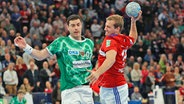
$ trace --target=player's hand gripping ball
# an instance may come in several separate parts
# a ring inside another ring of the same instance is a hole
[[[141,9],[140,5],[136,2],[132,2],[128,3],[125,10],[127,15],[130,17],[137,17],[139,12]]]

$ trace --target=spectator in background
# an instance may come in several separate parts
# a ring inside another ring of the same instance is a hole
[[[165,54],[161,54],[159,62],[159,64],[161,67],[161,72],[164,73],[166,72],[166,70],[167,58]]]
[[[175,82],[176,87],[179,88],[181,86],[182,78],[182,77],[179,72],[179,67],[174,67],[174,70]]]
[[[18,5],[18,2],[16,0],[12,0],[12,1],[8,9],[9,9],[10,13],[11,13],[16,9],[18,12],[20,9]]]
[[[180,56],[184,57],[184,36],[182,37],[181,37],[180,41],[176,46],[176,54],[178,55],[182,55]],[[183,61],[184,61],[184,60],[183,59]]]
[[[14,30],[14,34],[15,34],[16,29],[14,26],[7,17],[4,22],[5,22],[5,27],[4,28],[8,34],[10,34],[10,30]],[[13,40],[11,39],[11,40]],[[13,42],[13,41],[12,42]]]
[[[147,52],[145,56],[144,57],[144,61],[146,61],[150,64],[151,59],[152,60],[155,60],[157,58],[152,54],[151,49],[147,49]]]
[[[146,78],[145,82],[144,86],[145,84],[145,89],[143,90],[144,94],[143,93],[144,97],[144,98],[148,98],[148,94],[153,91],[155,84],[155,80],[154,73],[151,71],[149,71],[149,73],[147,77]]]
[[[17,86],[20,86],[23,82],[23,76],[26,70],[27,70],[27,66],[24,62],[22,58],[23,57],[18,57],[16,61],[15,70],[17,73],[19,81],[19,85]]]
[[[184,76],[182,79],[182,84],[179,89],[179,91],[182,97],[182,101],[181,104],[183,104],[184,102]]]
[[[6,8],[3,8],[2,13],[0,15],[0,22],[2,22],[6,19],[12,20],[11,19],[10,12],[9,14]]]
[[[141,84],[144,84],[149,73],[149,70],[147,68],[147,62],[144,62],[142,66],[141,67],[141,71],[142,75]]]
[[[134,56],[130,56],[130,57],[127,61],[127,66],[131,67],[132,69],[133,67],[133,66],[136,61],[135,62],[135,57]]]
[[[53,30],[51,29],[49,29],[45,37],[44,38],[44,39],[48,46],[54,39],[55,39],[53,35]]]
[[[29,32],[28,34],[27,32],[27,34],[24,38],[26,42],[30,45],[32,45],[32,40],[30,39],[32,39]],[[25,34],[26,34],[26,33],[25,32]]]
[[[183,59],[181,55],[177,56],[177,59],[174,65],[175,66],[179,67],[179,69],[180,75],[184,70],[184,64]]]
[[[174,67],[175,62],[173,58],[173,53],[169,53],[168,55],[167,62],[171,67]]]
[[[44,88],[44,92],[50,94],[53,92],[53,89],[51,84],[50,81],[46,81],[45,86],[47,87]]]
[[[52,23],[52,18],[50,16],[47,20],[47,22],[46,22],[44,27],[46,34],[50,31],[48,30],[53,30]]]
[[[38,46],[39,46],[40,49],[42,45],[42,43],[39,38],[37,34],[33,34],[32,37],[32,45],[33,47]]]
[[[13,62],[11,59],[11,55],[8,53],[6,53],[4,57],[4,60],[2,61],[3,69],[7,69],[7,68],[9,64],[9,63]]]
[[[0,78],[0,98],[3,98],[3,96],[8,96],[8,93],[7,95],[5,89],[3,85],[2,76]]]
[[[30,63],[33,62],[34,64],[34,68],[35,70],[39,70],[37,64],[36,64],[34,59],[31,57],[29,60],[29,62],[27,66],[28,69],[32,68],[31,67]]]
[[[19,89],[23,90],[27,93],[31,93],[33,89],[33,86],[32,88],[29,82],[28,78],[24,78],[23,81],[23,85],[22,83]]]
[[[131,95],[131,100],[135,100],[138,101],[136,100],[141,101],[142,100],[142,96],[140,92],[139,91],[139,87],[135,86],[134,89],[134,91]]]
[[[171,88],[175,87],[175,78],[174,73],[171,72],[171,67],[167,65],[166,70],[166,71],[165,75],[164,75],[162,80],[165,81],[166,87]]]
[[[99,38],[101,35],[103,30],[101,25],[99,23],[98,25],[98,20],[96,19],[94,19],[92,24],[90,28],[93,36],[95,38]]]
[[[40,40],[40,35],[39,26],[37,22],[35,20],[33,23],[33,26],[31,26],[29,31],[31,39],[33,39],[33,35],[35,34],[36,35],[38,40]]]
[[[11,19],[12,23],[14,26],[15,28],[16,26],[16,31],[20,33],[21,31],[21,24],[20,19],[21,21],[21,16],[19,12],[19,9],[15,7],[13,10],[13,13],[11,15]]]
[[[16,33],[15,30],[11,29],[9,32],[9,39],[10,39],[13,44],[14,42],[14,38],[15,40],[16,35],[19,36],[19,33]]]
[[[16,95],[18,82],[18,78],[17,73],[13,70],[14,66],[14,63],[9,63],[7,70],[4,72],[3,76],[3,80],[5,83],[6,89],[8,93],[8,94],[12,95]]]
[[[30,20],[30,13],[31,15],[30,11],[28,11],[26,4],[22,3],[22,9],[20,10],[20,14],[22,18],[21,19],[21,23],[22,27],[25,26],[29,28],[30,24],[29,26]]]
[[[1,48],[0,52],[1,54],[0,53],[1,57],[4,57],[5,53],[6,44],[4,40],[1,40],[0,43],[0,50]],[[2,38],[1,37],[1,39],[2,39]],[[1,59],[1,61],[2,61],[2,60]]]
[[[5,30],[3,30],[1,34],[2,38],[5,42],[5,46],[8,40],[9,40],[9,36]]]
[[[36,13],[34,13],[30,22],[30,27],[33,27],[35,23],[36,24],[39,26],[40,24],[40,20],[38,18],[38,14]]]
[[[61,99],[62,101],[61,96],[60,86],[60,82],[59,80],[56,84],[56,85],[53,90],[52,94],[52,98],[53,104],[61,104]]]
[[[56,63],[54,68],[51,74],[52,78],[52,85],[57,85],[57,83],[60,78],[60,73],[61,75],[60,70],[58,64],[59,63]]]
[[[154,72],[156,73],[154,73],[155,75],[156,82],[155,80],[156,84],[156,85],[163,86],[164,84],[163,80],[162,82],[161,80],[163,76],[163,74],[165,73],[161,72],[161,68],[159,64],[157,64]]]
[[[165,93],[170,92],[174,92],[175,90],[175,78],[174,73],[171,72],[171,67],[167,65],[166,68],[166,72],[162,79],[164,79],[161,81],[165,81],[166,88],[162,91]],[[166,104],[174,104],[175,102],[175,95],[173,94],[164,94],[164,100]]]
[[[144,57],[144,56],[146,53],[147,46],[144,44],[142,40],[137,41],[139,42],[134,46],[135,54],[136,52],[136,57]]]
[[[48,62],[46,61],[44,61],[42,66],[44,67],[40,70],[40,74],[39,77],[40,75],[40,80],[41,88],[44,89],[46,87],[45,84],[48,80],[49,81],[51,82],[52,81],[51,72],[51,71],[48,66]]]
[[[23,76],[23,78],[27,78],[29,80],[31,87],[35,87],[37,84],[37,82],[40,82],[39,71],[35,69],[35,65],[34,61],[30,61],[29,65],[30,63],[30,69],[26,70],[26,71]]]
[[[23,31],[21,32],[21,35],[22,37],[26,37],[30,33],[28,32],[28,27],[27,26],[23,26],[23,29],[22,29]],[[32,45],[30,44],[30,45]],[[28,42],[29,43],[29,42]],[[30,42],[31,43],[31,42]]]
[[[59,16],[55,16],[55,20],[53,22],[53,26],[54,28],[52,29],[57,29],[57,28],[62,31],[64,30],[64,24],[62,20]]]
[[[136,61],[133,66],[133,70],[131,72],[131,79],[134,86],[136,86],[140,87],[140,83],[141,84],[140,82],[142,77],[141,69],[140,71],[140,66]]]

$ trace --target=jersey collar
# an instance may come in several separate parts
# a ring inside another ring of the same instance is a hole
[[[68,37],[73,40],[77,42],[83,42],[87,39],[86,38],[82,36],[82,40],[78,40],[74,39],[70,34]]]

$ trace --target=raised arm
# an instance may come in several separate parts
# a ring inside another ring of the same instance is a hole
[[[129,36],[133,38],[134,38],[135,42],[134,40],[134,44],[136,41],[138,36],[136,24],[136,21],[139,20],[142,14],[142,11],[140,11],[138,17],[134,18],[135,17],[131,17],[131,24]]]
[[[27,44],[24,38],[20,36],[19,36],[15,38],[14,41],[15,45],[20,48],[24,50],[25,52],[29,54],[34,58],[37,60],[42,60],[50,56],[50,55],[47,49],[46,48],[41,50],[37,50],[32,48],[31,46]]]

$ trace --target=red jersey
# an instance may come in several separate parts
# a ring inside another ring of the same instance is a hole
[[[121,34],[115,35],[117,34],[113,34],[109,36],[106,36],[102,44],[101,48],[99,52],[98,61],[99,65],[98,67],[102,65],[106,58],[106,52],[110,50],[115,50],[117,52],[116,59],[116,60],[112,67],[109,69],[99,77],[98,82],[99,80],[99,85],[101,86],[110,88],[126,84],[126,80],[123,74],[123,68],[125,67],[125,63],[127,56],[127,51],[134,43],[134,39],[128,36]]]
[[[180,87],[179,90],[180,94],[184,96],[184,87]]]

